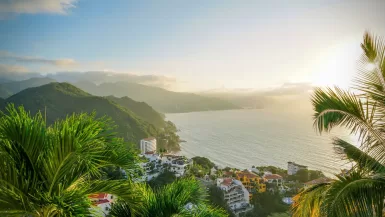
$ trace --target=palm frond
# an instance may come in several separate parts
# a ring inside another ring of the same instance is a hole
[[[324,216],[321,211],[322,209],[322,204],[327,192],[330,187],[330,183],[323,183],[311,187],[307,189],[303,190],[293,198],[294,202],[292,206],[293,217],[320,217]]]
[[[323,210],[326,215],[332,217],[357,216],[382,216],[382,209],[384,208],[385,188],[385,176],[382,174],[378,174],[374,176],[367,176],[360,171],[353,171],[345,176],[338,176],[338,180],[333,183],[328,190],[323,202]]]
[[[352,161],[356,163],[355,167],[372,172],[379,173],[385,173],[385,166],[382,164],[377,160],[372,157],[367,153],[363,152],[362,150],[347,142],[343,140],[338,138],[334,138],[333,141],[334,147],[337,153],[341,155],[343,159]]]
[[[312,102],[316,112],[314,115],[314,125],[319,132],[325,131],[329,131],[336,126],[344,126],[350,129],[353,134],[358,133],[362,140],[369,136],[384,144],[384,139],[377,124],[380,122],[376,113],[376,106],[370,105],[369,102],[363,102],[351,92],[344,91],[337,87],[334,90],[328,87],[325,91],[320,88],[316,88],[313,96],[312,97]]]

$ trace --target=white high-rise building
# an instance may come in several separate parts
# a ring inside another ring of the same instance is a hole
[[[145,154],[147,152],[155,152],[157,147],[157,143],[156,138],[152,137],[148,138],[146,138],[141,140],[140,142],[140,146],[141,154]]]

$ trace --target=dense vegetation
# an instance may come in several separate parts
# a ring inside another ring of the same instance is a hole
[[[196,95],[191,93],[173,92],[161,88],[148,86],[140,84],[127,82],[107,83],[103,83],[99,85],[89,82],[79,82],[74,85],[92,94],[99,96],[107,96],[112,95],[118,97],[122,97],[127,96],[136,101],[142,101],[147,103],[157,110],[162,112],[169,113],[186,112],[201,111],[214,110],[237,109],[239,107],[220,99]]]
[[[36,87],[47,84],[53,82],[55,82],[55,80],[48,78],[31,78],[31,79],[20,81],[10,81],[2,83],[0,83],[0,98],[6,98],[23,90],[32,87]]]
[[[337,176],[335,181],[319,184],[305,189],[296,196],[293,208],[294,216],[298,217],[317,216],[340,217],[348,216],[353,217],[358,216],[362,217],[383,216],[385,192],[385,137],[384,133],[385,101],[385,41],[366,32],[361,46],[363,53],[359,66],[359,73],[353,88],[358,92],[353,92],[337,88],[315,89],[312,98],[314,110],[314,126],[321,132],[327,132],[336,126],[342,126],[348,128],[352,134],[359,133],[360,148],[341,139],[335,138],[333,143],[337,151],[343,158],[354,162],[354,167],[346,174]]]
[[[95,180],[90,177],[101,176],[100,168],[112,165],[129,169],[135,166],[135,153],[128,149],[121,139],[116,138],[111,131],[113,126],[107,119],[100,119],[84,114],[69,116],[65,119],[57,122],[50,127],[46,126],[43,115],[39,113],[32,117],[22,108],[17,109],[10,105],[5,114],[1,114],[0,119],[0,216],[73,216],[90,215],[90,203],[86,195],[101,192],[106,192],[115,194],[127,199],[127,203],[131,204],[134,210],[138,208],[137,204],[141,201],[140,193],[136,190],[135,185],[129,181],[117,181]]]
[[[206,194],[198,181],[193,178],[181,179],[154,190],[145,184],[135,183],[118,176],[116,180],[107,179],[103,177],[106,171],[116,172],[116,168],[122,168],[129,172],[136,169],[138,161],[136,152],[124,143],[122,139],[115,137],[113,123],[105,118],[98,119],[93,115],[82,114],[69,116],[65,119],[56,122],[48,128],[43,115],[39,112],[33,116],[21,107],[17,109],[13,105],[9,105],[4,113],[0,114],[0,216],[29,216],[33,217],[46,216],[92,216],[93,210],[88,196],[95,193],[110,193],[118,197],[111,210],[111,216],[141,216],[145,217],[156,216],[170,217],[177,215],[181,216],[212,217],[226,217],[225,210],[213,208],[205,202]],[[187,204],[192,204],[191,210],[186,208]],[[87,96],[89,95],[79,92],[78,94]]]
[[[133,100],[128,97],[122,97],[120,98],[112,96],[105,97],[111,101],[112,101],[129,110],[130,110],[142,119],[152,124],[157,128],[161,128],[165,127],[164,115],[159,113],[146,103],[144,102],[138,102]]]
[[[6,103],[13,103],[17,106],[22,105],[33,114],[35,114],[41,111],[46,119],[47,124],[52,124],[56,120],[65,118],[66,116],[74,113],[85,112],[92,113],[90,112],[96,111],[97,118],[107,115],[114,121],[117,126],[116,130],[119,136],[123,137],[128,141],[137,142],[141,139],[153,135],[157,134],[156,128],[152,125],[142,120],[132,112],[102,97],[93,96],[67,83],[51,83],[40,87],[30,88],[22,91],[6,99]]]
[[[254,206],[252,211],[246,213],[245,217],[268,217],[268,216],[273,214],[274,213],[283,213],[289,210],[290,207],[282,202],[282,197],[278,192],[274,192],[266,191],[268,192],[254,194],[251,203]]]

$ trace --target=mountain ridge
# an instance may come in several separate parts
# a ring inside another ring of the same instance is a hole
[[[240,107],[221,99],[211,97],[201,96],[197,94],[191,93],[176,92],[170,91],[157,87],[149,86],[141,84],[122,81],[124,82],[106,83],[102,83],[98,85],[91,82],[76,82],[74,85],[94,95],[103,96],[109,96],[122,97],[126,96],[136,101],[141,101],[145,102],[157,110],[166,113],[177,113],[201,111],[218,110],[240,109]]]
[[[45,111],[47,115],[47,123],[52,124],[55,120],[65,118],[68,114],[84,112],[91,113],[95,111],[97,117],[109,116],[114,121],[117,126],[117,131],[119,136],[124,137],[127,141],[137,142],[141,139],[149,136],[158,134],[156,128],[151,124],[141,119],[131,111],[106,98],[92,95],[68,83],[60,83],[55,82],[37,87],[28,88],[18,93],[13,95],[5,100],[5,104],[12,103],[16,106],[22,105],[33,114],[34,114],[40,111]]]

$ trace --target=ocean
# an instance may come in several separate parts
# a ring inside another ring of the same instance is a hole
[[[251,110],[239,110],[215,111],[172,114],[166,114],[166,118],[174,123],[180,131],[178,133],[181,139],[187,141],[181,143],[181,152],[179,153],[188,157],[201,156],[207,157],[216,164],[223,167],[228,166],[242,169],[251,168],[252,165],[259,166],[272,165],[287,169],[287,162],[292,161],[307,166],[311,169],[320,170],[329,175],[339,173],[341,168],[348,168],[352,165],[341,159],[334,151],[331,138],[335,137],[339,137],[348,141],[354,144],[356,140],[354,136],[349,135],[349,131],[341,128],[332,130],[330,133],[317,133],[313,126],[312,113],[300,111],[296,112],[261,109]]]

